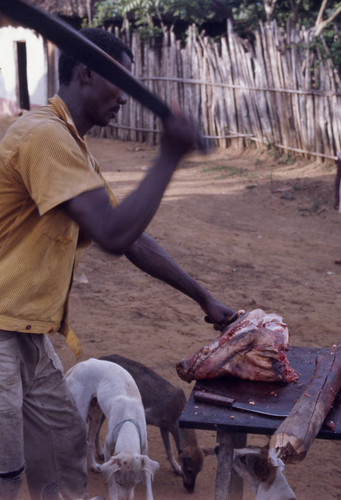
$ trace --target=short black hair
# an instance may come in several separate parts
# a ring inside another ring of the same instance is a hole
[[[98,46],[117,61],[117,62],[122,63],[123,59],[123,53],[126,53],[133,63],[134,57],[132,51],[122,40],[103,28],[85,28],[80,30],[80,33]],[[59,70],[59,84],[68,84],[71,82],[74,68],[79,64],[78,60],[64,51],[62,51],[59,57],[58,72]]]

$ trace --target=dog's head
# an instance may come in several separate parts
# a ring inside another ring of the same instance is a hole
[[[141,455],[137,453],[133,454],[122,452],[113,456],[105,463],[101,467],[103,473],[104,473],[107,484],[113,480],[114,480],[116,484],[119,500],[132,500],[134,493],[134,489],[142,480],[144,477],[146,482],[150,482],[159,468],[159,463],[150,459],[147,455]]]
[[[278,459],[275,460],[268,456],[268,447],[261,448],[256,446],[252,447],[250,447],[234,450],[234,454],[233,469],[239,474],[242,479],[248,483],[256,494],[256,499],[270,500],[275,498],[279,500],[295,500],[296,497],[283,474],[284,464]]]
[[[179,454],[179,458],[183,480],[184,487],[191,493],[193,493],[195,486],[196,478],[198,474],[202,469],[205,456],[214,455],[214,450],[203,446],[186,446],[181,450]]]

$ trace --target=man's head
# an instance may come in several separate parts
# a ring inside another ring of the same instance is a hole
[[[98,28],[84,28],[79,32],[121,64],[124,62],[124,57],[128,56],[132,64],[134,58],[131,49],[120,39],[104,29]],[[74,69],[80,63],[74,57],[62,51],[59,58],[59,81],[60,85],[66,85],[70,83],[72,79]]]
[[[114,118],[122,106],[126,104],[127,98],[124,89],[120,89],[97,73],[90,67],[62,51],[59,60],[59,94],[67,105],[72,115],[79,133],[83,136],[93,125],[106,126]],[[130,72],[133,60],[133,54],[127,45],[111,33],[100,28],[86,28],[80,31],[83,35],[112,57]]]

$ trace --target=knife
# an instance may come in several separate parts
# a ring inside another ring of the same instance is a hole
[[[195,402],[208,404],[216,406],[225,407],[241,410],[269,416],[282,418],[288,416],[290,412],[286,410],[279,409],[273,408],[270,409],[266,408],[261,408],[254,406],[252,400],[248,403],[242,403],[237,401],[233,398],[227,396],[195,390],[193,393],[194,400]]]

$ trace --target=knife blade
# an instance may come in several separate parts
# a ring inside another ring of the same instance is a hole
[[[230,397],[212,393],[202,391],[194,390],[193,393],[193,397],[195,402],[208,404],[222,407],[226,407],[269,416],[282,418],[289,416],[289,411],[281,409],[271,408],[260,408],[256,406],[253,406],[253,401],[248,403],[244,403],[236,401],[235,399]]]

